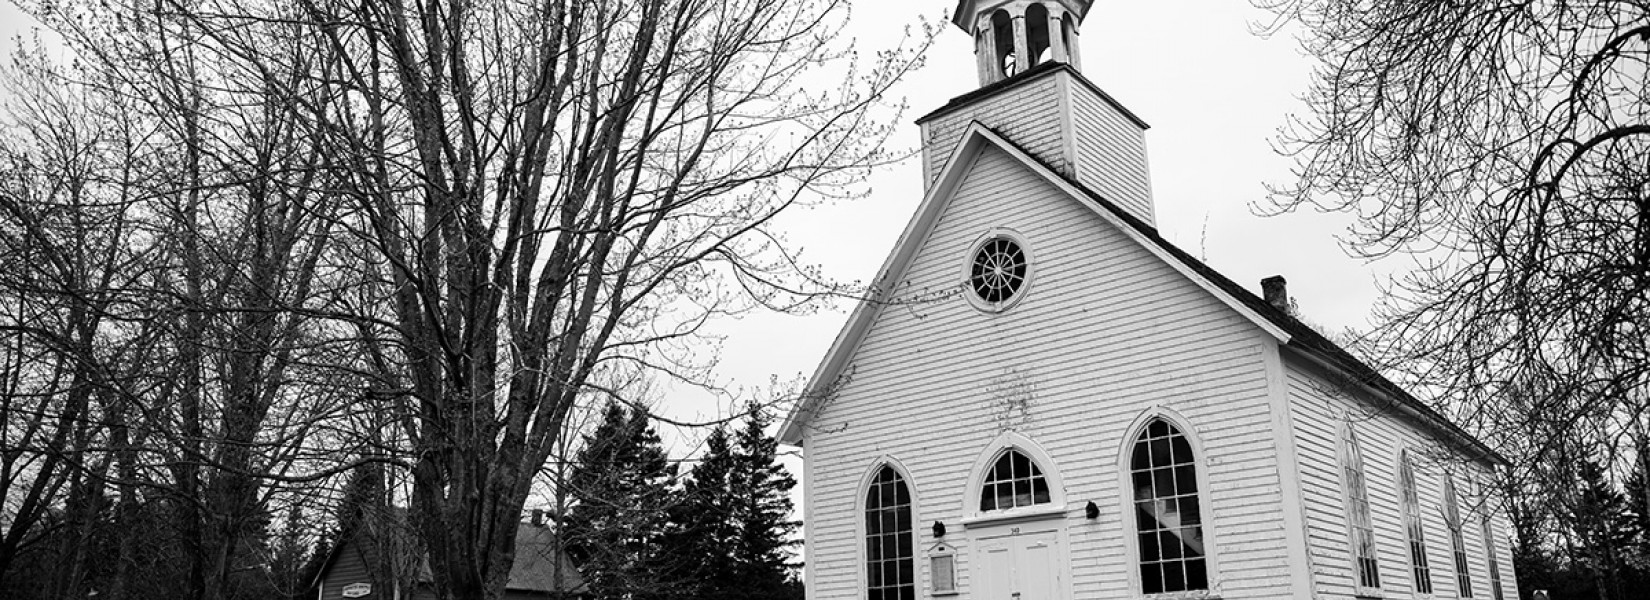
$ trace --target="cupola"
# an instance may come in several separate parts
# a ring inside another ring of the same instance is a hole
[[[980,85],[989,85],[1042,63],[1052,61],[1070,64],[1081,69],[1078,34],[1079,26],[1094,0],[960,0],[954,15],[954,23],[975,37]]]
[[[924,181],[929,190],[961,146],[965,132],[976,122],[1000,136],[1052,170],[1151,227],[1156,225],[1147,164],[1145,134],[1148,125],[1085,77],[1080,70],[1078,31],[1094,0],[960,0],[953,22],[975,38],[980,85],[916,121],[922,129]]]

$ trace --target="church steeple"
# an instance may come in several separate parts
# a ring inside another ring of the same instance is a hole
[[[1145,123],[1081,74],[1078,58],[1078,29],[1094,0],[959,0],[953,22],[975,38],[980,87],[957,98],[917,121],[922,128],[924,184],[931,187],[958,149],[964,133],[974,122],[986,127],[1065,178],[1076,183],[1151,227],[1156,223],[1146,156]]]
[[[1094,0],[959,0],[953,19],[955,24],[975,37],[978,69],[981,86],[989,85],[1044,62],[1052,61],[1066,63],[1081,69],[1078,32],[1080,24]]]

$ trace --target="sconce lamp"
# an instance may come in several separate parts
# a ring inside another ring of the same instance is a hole
[[[933,534],[935,538],[944,538],[946,531],[946,527],[942,522],[936,521],[932,527]]]
[[[1086,517],[1091,520],[1099,518],[1099,508],[1092,500],[1086,503],[1085,512]]]

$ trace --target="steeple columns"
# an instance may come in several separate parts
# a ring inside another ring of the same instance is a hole
[[[988,85],[1047,61],[1064,62],[1080,68],[1077,38],[1078,25],[1092,0],[963,0],[958,11],[972,10],[978,68],[981,85]],[[959,13],[958,25],[966,24]]]

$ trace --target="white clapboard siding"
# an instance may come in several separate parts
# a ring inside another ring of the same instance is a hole
[[[946,165],[963,132],[974,120],[986,125],[1066,177],[1071,177],[1149,225],[1155,226],[1144,125],[1074,71],[1058,68],[998,92],[931,115],[922,120],[924,140],[924,181],[931,184]]]
[[[920,122],[923,136],[924,179],[925,187],[932,184],[946,165],[963,134],[972,122],[979,121],[1011,140],[1033,155],[1061,172],[1066,172],[1068,165],[1066,138],[1061,118],[1062,93],[1054,73],[1016,84],[1010,89],[978,99],[966,105],[931,115]]]
[[[1191,422],[1204,449],[1209,488],[1203,493],[1218,570],[1212,576],[1226,599],[1287,597],[1290,583],[1276,447],[1264,355],[1273,346],[1263,331],[994,146],[987,146],[906,272],[907,296],[949,291],[941,300],[885,307],[857,349],[838,392],[811,417],[804,438],[809,490],[809,565],[813,597],[844,600],[862,597],[859,484],[881,456],[893,456],[909,469],[915,489],[918,549],[934,545],[929,525],[940,520],[951,530],[944,540],[956,548],[958,589],[968,598],[972,578],[969,539],[959,522],[975,491],[965,489],[969,468],[1007,426],[1045,447],[1063,478],[1069,506],[1063,525],[1069,547],[1073,599],[1134,597],[1129,584],[1135,557],[1125,555],[1126,518],[1117,465],[1128,425],[1153,404],[1168,406]],[[1004,314],[983,314],[960,297],[966,253],[980,236],[1000,226],[1019,231],[1029,242],[1034,259],[1033,283],[1024,301]],[[1006,419],[993,398],[1006,385],[1031,390],[1028,417]],[[1085,519],[1082,508],[1091,499],[1101,508],[1098,520]],[[927,562],[919,559],[919,587],[927,598]]]
[[[1323,373],[1296,358],[1285,361],[1307,519],[1309,548],[1318,595],[1324,598],[1352,598],[1355,584],[1339,450],[1340,428],[1350,414],[1363,455],[1372,520],[1379,550],[1380,579],[1387,594],[1408,595],[1414,585],[1401,509],[1397,472],[1400,449],[1437,448],[1437,440],[1391,409],[1348,392]],[[1443,517],[1443,468],[1418,455],[1415,464],[1434,597],[1459,598],[1450,535]],[[1465,539],[1474,598],[1493,598],[1477,512],[1471,512],[1470,486],[1458,477],[1456,487],[1462,495],[1461,510],[1466,522]],[[1516,598],[1506,514],[1497,512],[1491,517],[1505,597]]]
[[[1152,201],[1144,129],[1098,92],[1079,80],[1070,83],[1073,127],[1077,158],[1077,180],[1148,224],[1155,226],[1155,215]]]

